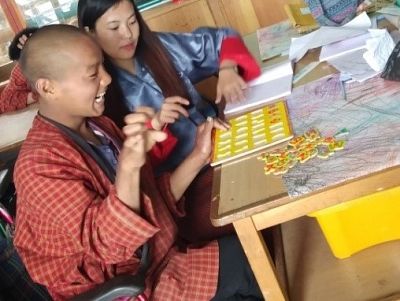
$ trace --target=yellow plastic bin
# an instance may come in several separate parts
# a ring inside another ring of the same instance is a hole
[[[400,187],[395,188],[376,193],[325,209],[324,209],[308,215],[316,218],[334,255],[338,258],[346,258],[357,252],[374,245],[388,241],[400,239]]]

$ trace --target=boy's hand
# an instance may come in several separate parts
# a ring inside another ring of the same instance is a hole
[[[165,124],[170,123],[174,123],[178,119],[180,115],[187,117],[189,116],[188,111],[183,107],[190,104],[188,100],[178,96],[172,96],[174,97],[169,97],[165,99],[160,111],[156,113],[154,117],[152,118],[151,123],[152,127],[156,130],[161,130]]]
[[[229,128],[228,124],[218,119],[214,119],[210,117],[208,117],[206,122],[198,126],[194,149],[193,148],[192,155],[199,160],[201,160],[204,165],[210,162],[210,160],[212,149],[212,132],[213,128],[219,128],[225,130]]]
[[[222,129],[226,129],[228,125],[220,120],[208,117],[206,122],[197,127],[197,133],[193,150],[170,175],[170,182],[171,192],[175,199],[178,200],[182,197],[187,188],[199,172],[210,160],[212,148],[212,132],[213,128],[218,127]]]
[[[18,41],[17,47],[22,50],[25,44],[28,39],[28,35],[27,37],[25,34],[21,36]],[[31,33],[29,36],[30,38]]]
[[[119,156],[115,182],[116,194],[121,201],[133,210],[140,213],[140,168],[145,164],[146,158],[146,152],[157,142],[165,140],[167,135],[164,132],[152,130],[148,130],[145,124],[148,120],[154,116],[154,111],[150,108],[138,108],[135,113],[127,115],[125,118],[126,126],[123,127],[123,131],[126,136],[122,149]]]
[[[219,77],[217,85],[217,93],[215,102],[218,103],[224,98],[227,103],[232,103],[242,101],[245,99],[244,91],[247,87],[247,84],[237,72],[236,70],[236,65],[232,62],[225,61],[221,63],[219,74]]]
[[[126,136],[120,156],[120,162],[121,168],[132,169],[138,169],[145,164],[146,156],[146,152],[150,150],[156,142],[160,142],[166,139],[167,135],[163,132],[155,130],[148,130],[145,125],[146,121],[154,116],[154,111],[150,108],[138,108],[135,113],[127,115],[125,118],[126,125],[122,129]]]

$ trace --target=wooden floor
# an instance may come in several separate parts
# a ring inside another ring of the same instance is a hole
[[[308,217],[303,217],[281,225],[289,286],[290,301],[362,301],[383,300],[387,301],[400,300],[400,241],[396,241],[382,244],[366,249],[346,259],[337,259],[333,256],[315,219]]]

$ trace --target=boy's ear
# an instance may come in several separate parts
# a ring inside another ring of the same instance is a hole
[[[54,94],[54,88],[53,83],[48,79],[44,78],[40,78],[36,81],[35,86],[35,88],[38,94],[43,97],[47,99],[53,96]]]

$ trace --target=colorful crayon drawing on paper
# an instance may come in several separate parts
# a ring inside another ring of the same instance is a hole
[[[266,60],[286,53],[287,54],[289,50],[291,39],[291,37],[295,37],[299,35],[298,34],[289,21],[285,21],[266,27],[257,30],[257,35],[258,41],[261,60]]]
[[[362,83],[354,82],[345,84],[347,101],[344,97],[339,75],[336,74],[294,89],[291,95],[287,97],[287,103],[290,114],[291,123],[295,134],[300,134],[310,128],[318,128],[323,136],[333,136],[345,128],[348,134],[340,139],[346,139],[346,147],[329,160],[311,160],[303,164],[297,165],[282,176],[290,196],[297,196],[315,191],[392,167],[400,164],[400,108],[399,104],[400,94],[400,82],[386,81],[377,76]]]

